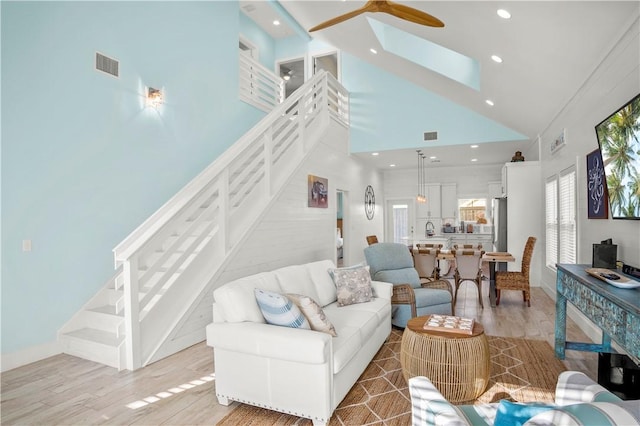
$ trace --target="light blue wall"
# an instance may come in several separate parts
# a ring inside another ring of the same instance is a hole
[[[237,2],[1,2],[2,70],[2,353],[10,353],[35,345],[56,341],[56,332],[101,286],[113,272],[112,248],[252,126],[265,114],[238,100],[238,61],[239,7]],[[120,60],[120,79],[94,70],[95,51]],[[167,103],[158,110],[142,108],[145,85],[164,89]],[[34,250],[22,253],[22,240],[32,240]],[[268,60],[274,49],[260,48]]]
[[[351,152],[365,152],[389,149],[413,148],[424,145],[423,133],[427,131],[438,131],[438,143],[430,142],[434,146],[528,139],[523,135],[514,131],[414,84],[359,59],[347,53],[342,53],[342,84],[350,91],[351,109]]]
[[[276,41],[258,26],[248,17],[243,13],[239,13],[240,33],[258,47],[259,55],[259,62],[267,68],[273,71],[274,65]]]

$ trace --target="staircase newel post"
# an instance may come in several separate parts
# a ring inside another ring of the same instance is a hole
[[[141,367],[140,323],[139,320],[139,294],[138,271],[138,256],[135,254],[123,263],[124,288],[124,312],[126,332],[125,340],[126,344],[126,356],[127,368],[133,371]]]

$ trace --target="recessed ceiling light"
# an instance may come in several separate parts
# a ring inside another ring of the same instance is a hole
[[[477,162],[478,161],[477,158],[474,158],[470,160],[473,162]]]
[[[497,63],[502,63],[503,61],[501,57],[496,55],[492,55],[491,58],[491,59]]]
[[[394,167],[397,165],[394,164],[390,164],[389,167]]]
[[[430,156],[430,159],[433,160],[437,158],[436,156]]]
[[[370,48],[370,52],[374,54],[377,54],[377,50],[373,48]]]
[[[280,21],[278,20],[274,20],[273,23],[273,25],[278,26],[280,25]]]
[[[378,156],[380,154],[378,152],[374,152],[370,155],[374,156]]]
[[[494,102],[492,100],[488,99],[484,102],[490,106],[494,106]]]
[[[470,147],[474,149],[479,147],[479,145],[475,144],[470,146]]]
[[[497,12],[498,16],[499,16],[504,19],[510,19],[511,17],[511,15],[507,10],[503,9],[498,9]]]

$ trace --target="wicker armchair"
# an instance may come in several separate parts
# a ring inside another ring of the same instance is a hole
[[[530,236],[526,242],[522,258],[521,271],[497,271],[495,274],[495,279],[497,294],[496,305],[499,305],[500,300],[501,290],[520,290],[523,294],[523,300],[527,302],[527,306],[530,307],[530,284],[529,280],[530,264],[536,240],[535,237]]]
[[[406,323],[410,318],[430,314],[441,314],[448,315],[453,314],[452,303],[452,292],[449,282],[445,280],[438,280],[425,283],[421,283],[418,273],[414,267],[412,257],[406,245],[397,243],[377,243],[364,248],[365,257],[370,269],[370,273],[373,280],[387,282],[394,284],[391,302],[393,306],[392,319],[392,325],[399,327],[406,328]]]
[[[486,253],[482,250],[465,249],[467,250],[452,250],[452,254],[454,255],[456,262],[456,268],[454,273],[455,287],[454,299],[453,300],[454,308],[457,300],[457,295],[459,288],[464,281],[470,281],[475,283],[477,287],[480,306],[483,308],[482,291],[482,272],[481,268],[482,256]]]

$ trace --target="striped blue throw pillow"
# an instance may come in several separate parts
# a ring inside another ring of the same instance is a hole
[[[274,292],[258,289],[254,289],[255,297],[261,311],[267,323],[275,325],[296,328],[310,329],[310,325],[308,321],[296,305],[284,295]]]

